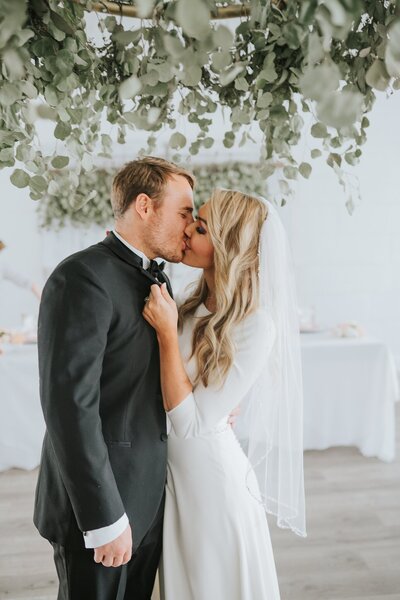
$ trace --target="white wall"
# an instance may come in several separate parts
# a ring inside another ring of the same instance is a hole
[[[8,247],[1,252],[1,261],[5,263],[23,275],[41,283],[43,278],[41,264],[41,241],[36,224],[36,204],[29,197],[26,191],[15,188],[9,181],[11,169],[0,171],[0,238]],[[0,281],[0,327],[14,327],[20,324],[22,313],[33,314],[37,311],[38,300],[29,291],[19,288],[7,281]]]
[[[398,176],[400,161],[399,143],[400,135],[400,93],[390,98],[380,97],[370,118],[369,136],[360,165],[354,171],[359,177],[363,200],[351,217],[344,207],[345,199],[333,173],[321,160],[315,161],[311,180],[298,182],[295,198],[281,212],[289,234],[294,255],[300,300],[303,305],[314,305],[321,326],[330,326],[342,321],[355,320],[364,326],[369,333],[383,339],[400,355],[400,222],[400,205]],[[103,230],[65,232],[61,235],[47,234],[37,228],[35,211],[36,205],[28,196],[26,190],[18,190],[9,183],[10,170],[0,172],[1,197],[0,206],[0,236],[9,246],[3,256],[16,269],[42,283],[50,269],[64,256],[103,237]],[[0,326],[19,325],[21,313],[32,312],[37,308],[34,297],[4,281],[0,286]],[[220,150],[211,154],[211,160],[236,157],[245,160],[257,159],[257,152],[253,145],[237,153]],[[119,161],[131,159],[136,153],[131,141],[126,147],[127,156],[119,156]],[[215,122],[215,132],[222,128]],[[208,158],[204,155],[199,158],[204,162]]]
[[[355,320],[365,327],[367,332],[383,339],[400,355],[400,183],[399,179],[400,161],[400,122],[398,118],[400,106],[400,94],[387,99],[381,94],[370,117],[371,124],[360,164],[354,171],[359,177],[362,200],[351,217],[347,212],[342,191],[331,169],[316,161],[311,180],[298,182],[296,198],[289,204],[286,218],[295,260],[298,290],[302,304],[315,306],[321,326],[330,326],[342,321]]]

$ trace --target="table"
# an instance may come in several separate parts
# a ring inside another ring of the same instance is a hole
[[[309,333],[301,335],[301,346],[303,370],[304,405],[304,449],[325,449],[332,446],[355,446],[367,457],[375,456],[384,461],[392,461],[395,456],[395,420],[394,416],[395,402],[400,398],[395,365],[393,357],[386,345],[378,340],[369,337],[355,338],[335,338],[332,333]]]
[[[38,466],[40,459],[41,447],[45,429],[39,397],[39,386],[37,348],[36,344],[13,345],[9,344],[2,344],[3,353],[0,357],[0,471],[15,467],[30,470]]]
[[[395,435],[394,404],[399,395],[393,358],[387,347],[380,341],[370,338],[336,338],[326,333],[301,335],[304,391],[304,449],[325,449],[332,446],[357,446],[364,456],[375,456],[385,461],[392,461],[395,455]],[[4,354],[0,356],[0,471],[15,467],[31,470],[38,466],[45,427],[40,404],[36,345],[3,345]]]

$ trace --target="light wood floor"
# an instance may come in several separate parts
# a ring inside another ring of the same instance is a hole
[[[270,528],[281,591],[282,600],[400,600],[400,405],[397,409],[397,460],[389,465],[376,459],[363,458],[354,448],[339,448],[305,453],[305,466],[308,538],[301,539],[286,531],[279,530],[270,519]],[[50,545],[38,535],[31,522],[33,495],[37,473],[13,470],[0,474],[0,600],[55,600],[57,586]],[[227,598],[214,598],[210,589],[210,600],[230,600]]]

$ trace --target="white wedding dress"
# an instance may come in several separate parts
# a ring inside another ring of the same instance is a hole
[[[178,406],[168,413],[170,429],[168,443],[168,470],[164,524],[163,550],[160,572],[161,599],[169,600],[279,600],[280,596],[273,554],[265,511],[259,500],[259,489],[255,475],[249,468],[249,462],[227,421],[229,414],[241,401],[258,376],[265,362],[265,351],[260,353],[259,348],[271,348],[274,337],[274,326],[267,314],[261,310],[248,317],[235,331],[236,353],[234,363],[222,388],[198,384],[192,393]],[[209,314],[206,307],[201,304],[193,317],[187,320],[180,336],[180,346],[189,378],[193,380],[196,370],[195,359],[190,359],[193,327],[196,318]]]

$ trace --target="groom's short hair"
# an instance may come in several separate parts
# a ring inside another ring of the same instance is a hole
[[[174,175],[185,177],[193,189],[195,182],[195,178],[190,172],[175,164],[161,158],[153,157],[150,156],[132,161],[124,165],[114,178],[112,186],[111,202],[115,218],[121,217],[135,200],[140,193],[144,193],[160,204],[162,200],[162,193],[170,177]]]

